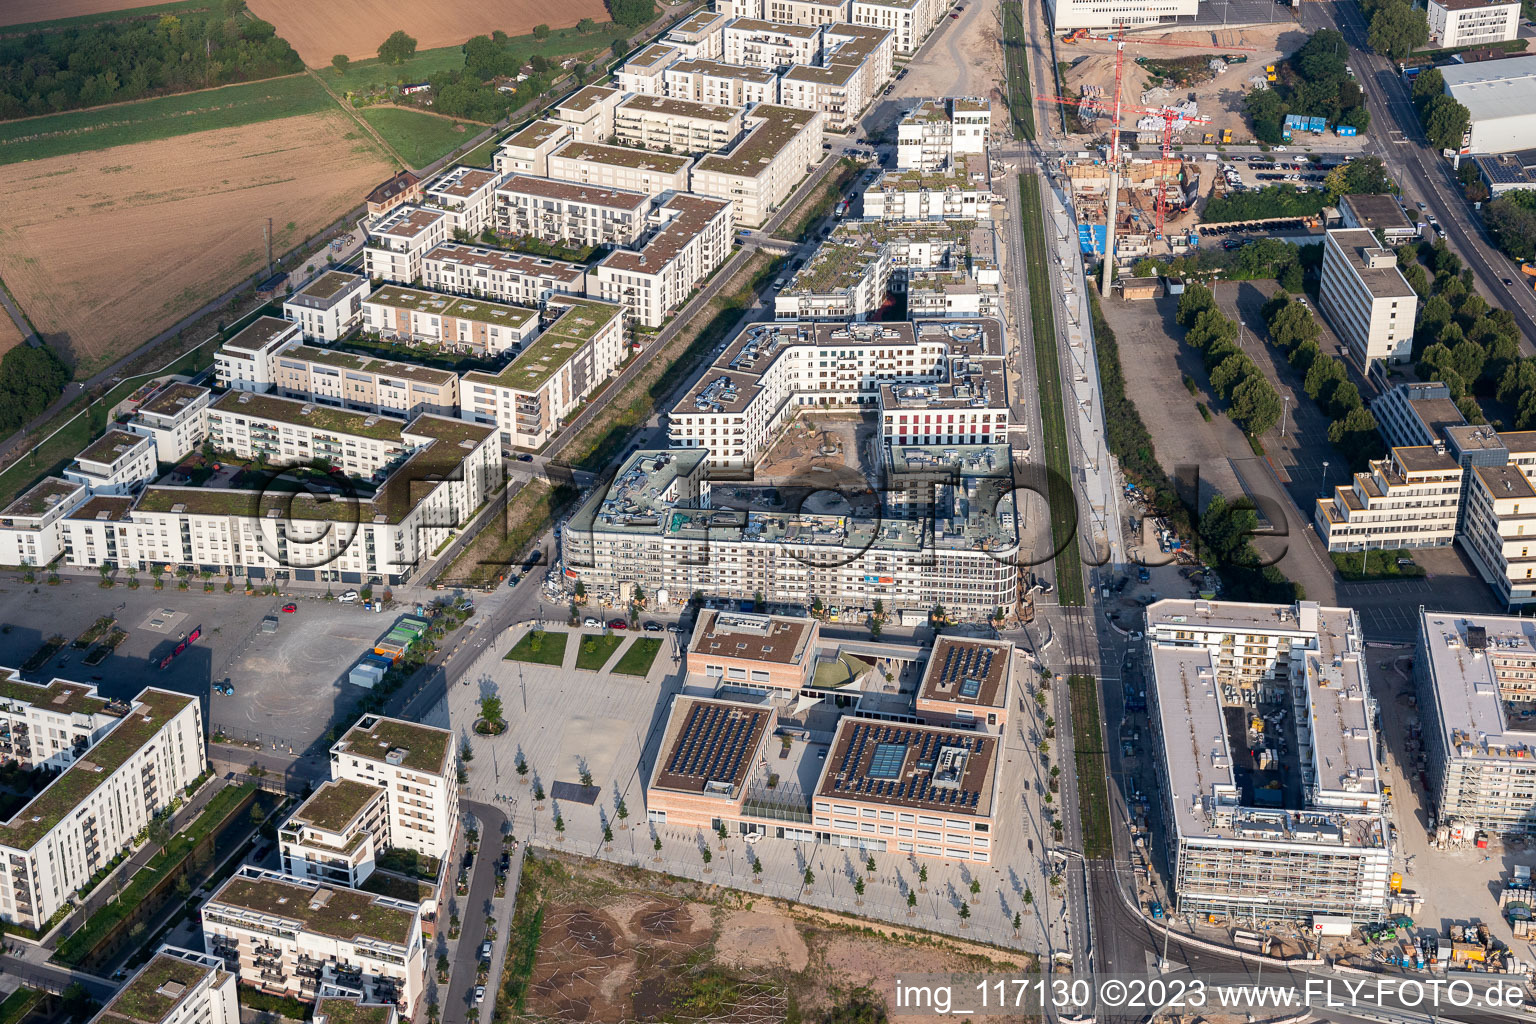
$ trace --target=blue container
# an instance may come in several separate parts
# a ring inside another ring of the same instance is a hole
[[[1357,131],[1356,127],[1347,125],[1339,125],[1336,130],[1337,135],[1343,137],[1353,137],[1357,135]]]

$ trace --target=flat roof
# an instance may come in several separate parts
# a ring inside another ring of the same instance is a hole
[[[752,82],[765,85],[773,82],[776,77],[773,72],[763,68],[733,64],[709,58],[694,58],[677,61],[667,69],[667,73],[701,74],[706,76]]]
[[[333,748],[347,754],[382,763],[390,763],[390,756],[400,751],[399,766],[410,770],[440,775],[449,769],[448,756],[452,734],[446,730],[398,719],[366,714],[359,722],[346,732]]]
[[[209,388],[176,381],[161,388],[139,405],[138,412],[154,415],[173,417],[177,415],[188,405],[196,401],[199,397],[212,394]]]
[[[427,194],[435,193],[460,198],[469,198],[477,191],[496,181],[499,176],[494,170],[466,165],[455,165],[446,169],[425,185],[423,191]]]
[[[689,648],[689,654],[712,655],[768,664],[801,665],[810,654],[809,641],[814,632],[814,623],[805,619],[712,610],[703,610],[693,632]]]
[[[1005,707],[1008,699],[1007,687],[1013,650],[1012,643],[940,635],[936,640],[918,689],[917,700],[930,700],[983,707]]]
[[[1526,117],[1536,106],[1536,55],[1467,64],[1452,63],[1439,68],[1448,92],[1469,110],[1474,128],[1479,122],[1505,118]]]
[[[417,364],[386,360],[370,356],[360,356],[337,350],[307,345],[297,345],[282,352],[279,358],[279,366],[285,359],[330,366],[378,376],[395,377],[440,385],[455,381],[458,376],[451,371],[441,370]]]
[[[398,1018],[398,1011],[394,1005],[381,1003],[366,1003],[359,999],[350,997],[324,996],[315,1001],[314,1017],[323,1019],[324,1024],[395,1024]]]
[[[1431,445],[1421,446],[1399,446],[1391,449],[1391,453],[1406,472],[1429,472],[1436,471],[1447,472],[1460,469],[1459,463],[1446,452]]]
[[[619,94],[619,89],[597,85],[588,85],[577,91],[556,106],[557,111],[567,109],[579,112],[584,112],[592,107],[601,103],[610,98]]]
[[[758,104],[746,116],[746,120],[755,122],[741,139],[726,152],[703,156],[695,167],[696,171],[755,177],[769,167],[777,155],[784,151],[794,137],[808,128],[819,112],[773,104]]]
[[[314,308],[329,308],[347,290],[360,284],[366,286],[368,278],[364,275],[347,273],[339,270],[330,270],[325,272],[285,300],[285,304],[291,304]]]
[[[1369,230],[1413,231],[1414,227],[1396,197],[1389,194],[1352,194],[1340,197],[1339,203],[1349,207],[1360,226]]]
[[[0,518],[31,518],[40,516],[77,493],[86,490],[85,485],[69,481],[62,478],[49,476],[44,478],[0,511]]]
[[[643,210],[649,202],[649,196],[643,192],[567,182],[518,174],[511,176],[497,189],[498,193],[529,195],[538,198],[554,199],[569,202],[578,202],[606,208],[633,211]]]
[[[169,952],[162,948],[117,991],[96,1019],[134,1022],[138,1024],[159,1024],[171,1016],[173,1012],[205,979],[225,974],[221,959],[189,951]]]
[[[152,439],[148,436],[113,428],[108,430],[79,453],[76,457],[77,461],[86,461],[100,463],[109,465],[133,449],[145,445],[153,444]]]
[[[13,669],[0,668],[0,698],[21,702],[46,710],[72,714],[108,714],[121,718],[127,711],[127,705],[113,703],[98,696],[96,686],[54,679],[46,685],[22,681]]]
[[[1499,668],[1526,670],[1536,666],[1536,621],[1526,617],[1429,610],[1419,607],[1420,650],[1426,660],[1428,691],[1436,709],[1432,717],[1420,714],[1420,720],[1440,730],[1440,746],[1449,758],[1460,760],[1495,760],[1518,759],[1528,762],[1536,757],[1536,733],[1517,726],[1501,692]]]
[[[725,32],[784,36],[803,40],[816,38],[820,33],[820,26],[801,25],[746,18],[737,18],[725,28]]]
[[[678,51],[673,47],[657,42],[647,46],[624,64],[623,70],[627,70],[632,66],[647,69],[657,66],[678,55]]]
[[[356,820],[370,803],[386,791],[381,786],[371,785],[349,779],[339,779],[325,782],[290,815],[289,821],[334,833],[340,833]]]
[[[667,117],[685,117],[724,123],[731,121],[741,114],[742,108],[731,106],[710,104],[668,97],[641,94],[630,96],[619,104],[618,110],[630,110],[661,115]]]
[[[724,215],[729,218],[731,201],[685,193],[673,193],[659,209],[675,211],[675,215],[638,251],[619,249],[613,251],[601,261],[600,265],[634,273],[656,273],[676,259],[697,236],[716,218]]]
[[[1366,254],[1369,250],[1392,252],[1379,242],[1373,232],[1364,228],[1349,229],[1330,229],[1326,234],[1341,252],[1363,284],[1374,298],[1417,297],[1394,262],[1387,266],[1373,267],[1368,263]]]
[[[542,146],[558,135],[571,133],[569,125],[546,119],[541,119],[531,123],[507,138],[500,145],[500,149],[517,148],[533,150]]]
[[[1513,464],[1501,466],[1472,466],[1473,471],[1495,499],[1536,497],[1536,490],[1521,469]]]
[[[247,867],[232,877],[209,898],[204,907],[222,905],[239,908],[296,923],[303,930],[347,941],[363,938],[403,945],[409,944],[418,913],[397,900],[358,890],[301,880],[275,872],[255,870]]]
[[[121,521],[133,506],[134,498],[129,496],[98,495],[91,498],[67,514],[66,518],[72,520],[80,520]]]
[[[774,716],[773,710],[760,706],[722,700],[677,696],[670,711],[651,782],[652,788],[685,793],[708,793],[733,797],[739,794],[751,772],[770,722]]]
[[[701,10],[686,18],[670,29],[668,34],[695,35],[718,24],[728,20],[725,15],[709,10]]]
[[[367,229],[369,234],[388,235],[406,238],[412,238],[428,229],[448,215],[444,211],[414,206],[405,206],[396,209],[381,219],[369,225]]]
[[[387,283],[366,298],[366,302],[443,317],[501,326],[522,327],[537,317],[537,310],[479,299],[445,294]]]
[[[1420,398],[1408,400],[1409,408],[1418,419],[1425,430],[1433,438],[1438,438],[1446,428],[1466,425],[1466,420],[1453,399],[1446,398]]]
[[[211,410],[222,414],[243,415],[258,419],[307,427],[317,431],[337,433],[380,440],[400,442],[406,421],[391,417],[350,411],[326,405],[271,395],[240,391],[228,391],[211,406]]]
[[[510,364],[496,374],[474,371],[464,375],[465,381],[491,384],[530,392],[538,388],[588,344],[600,330],[622,314],[622,307],[604,302],[561,296],[550,296],[550,309],[565,307],[565,311],[547,328],[524,347]]]
[[[551,154],[551,159],[562,158],[623,167],[639,170],[652,170],[668,174],[674,174],[688,166],[691,158],[685,155],[662,154],[640,149],[570,140]]]
[[[456,242],[443,242],[428,250],[422,259],[512,275],[529,277],[546,278],[566,284],[577,283],[585,277],[585,267],[575,263],[490,247]]]
[[[887,805],[956,816],[990,818],[997,766],[997,737],[948,729],[845,717],[841,719],[814,794],[816,800],[833,801],[846,800]]]
[[[291,335],[296,336],[299,329],[297,324],[277,317],[263,315],[258,318],[231,338],[223,343],[222,348],[255,353],[265,351],[280,339]]]

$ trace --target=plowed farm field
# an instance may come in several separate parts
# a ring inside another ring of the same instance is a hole
[[[335,53],[357,59],[376,56],[379,45],[398,28],[418,40],[418,51],[461,44],[473,36],[500,30],[513,37],[528,33],[539,23],[555,28],[574,26],[584,17],[606,22],[607,15],[603,0],[568,0],[552,9],[540,0],[441,0],[426,5],[415,0],[329,0],[320,4],[312,0],[248,0],[248,6],[255,15],[275,25],[279,35],[290,43],[310,67],[328,64]]]
[[[357,205],[368,189],[390,175],[393,165],[344,113],[329,111],[0,167],[0,268],[0,275],[49,344],[75,361],[77,376],[99,370],[264,266],[266,218],[272,218],[274,252],[283,253]]]
[[[0,4],[0,25],[19,25],[87,15],[93,15],[150,6],[157,0],[7,0]]]

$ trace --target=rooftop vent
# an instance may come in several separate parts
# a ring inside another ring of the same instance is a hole
[[[408,753],[408,749],[396,747],[389,750],[385,756],[386,763],[397,766],[402,764]]]

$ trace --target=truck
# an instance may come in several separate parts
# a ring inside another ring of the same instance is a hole
[[[1233,133],[1230,128],[1222,129],[1221,140],[1223,144],[1230,144],[1233,140]]]
[[[1150,907],[1151,915],[1154,919],[1163,919],[1165,915],[1163,905],[1158,901],[1153,901]]]

